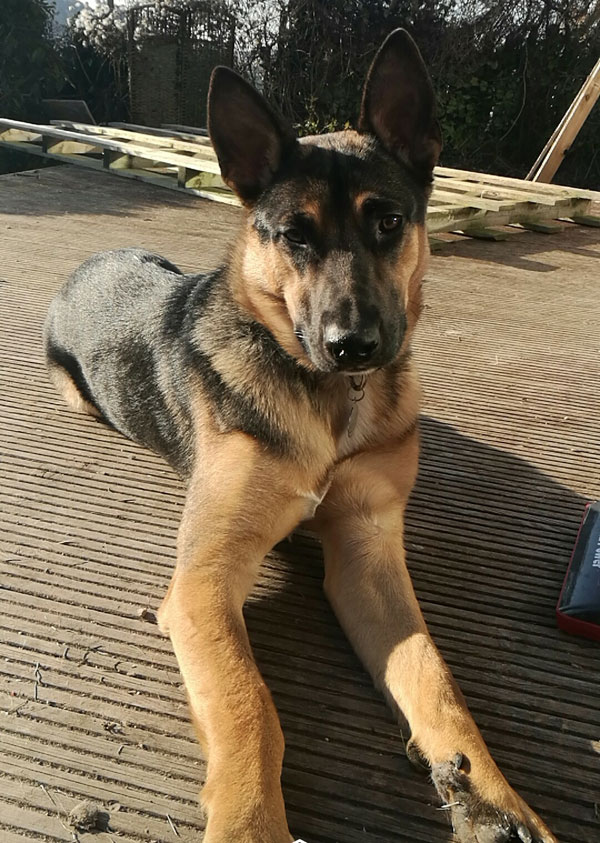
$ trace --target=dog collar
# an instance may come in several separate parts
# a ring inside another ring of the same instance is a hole
[[[353,375],[348,377],[349,386],[347,395],[350,403],[350,407],[347,425],[347,435],[351,437],[356,427],[358,416],[358,403],[363,400],[365,393],[365,388],[367,377],[365,374],[359,376]]]

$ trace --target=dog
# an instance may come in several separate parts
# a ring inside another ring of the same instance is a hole
[[[159,612],[160,629],[169,634],[185,684],[192,718],[209,764],[202,799],[207,816],[204,843],[290,843],[280,779],[284,741],[272,698],[254,662],[241,610],[267,552],[303,522],[318,534],[323,545],[326,594],[352,645],[394,709],[405,717],[410,727],[409,759],[427,766],[460,843],[557,843],[556,838],[506,781],[492,759],[449,670],[428,633],[411,584],[403,543],[404,510],[417,474],[419,450],[419,384],[409,347],[422,306],[421,283],[428,259],[426,208],[441,142],[431,81],[416,45],[404,30],[396,30],[384,41],[366,77],[357,129],[299,139],[254,88],[229,68],[214,69],[208,99],[209,131],[225,182],[238,194],[245,211],[239,235],[224,266],[206,275],[185,275],[164,257],[130,248],[95,255],[75,271],[51,304],[44,332],[49,372],[70,406],[101,418],[133,440],[158,452],[189,482],[178,538],[176,570]]]

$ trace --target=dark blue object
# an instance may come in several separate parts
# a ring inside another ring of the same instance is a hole
[[[600,501],[587,505],[580,527],[576,543],[557,606],[557,623],[565,631],[600,639]]]

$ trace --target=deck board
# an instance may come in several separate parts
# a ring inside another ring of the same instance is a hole
[[[180,482],[158,459],[91,419],[70,413],[47,381],[40,349],[40,330],[48,302],[69,272],[93,251],[131,244],[162,252],[187,271],[214,267],[232,240],[239,210],[65,166],[0,179],[0,840],[72,841],[62,814],[86,796],[100,801],[110,813],[110,832],[79,836],[82,843],[196,841],[204,823],[195,797],[205,770],[189,724],[180,677],[169,643],[141,613],[157,608],[169,580],[183,495]],[[553,827],[562,843],[598,843],[600,768],[600,646],[556,631],[553,610],[586,499],[600,497],[600,297],[598,284],[600,230],[569,225],[556,237],[512,230],[508,245],[464,240],[448,243],[432,259],[425,286],[427,304],[415,343],[425,388],[422,472],[406,518],[410,569],[432,632],[461,685],[479,725],[503,771]],[[449,843],[449,828],[429,785],[405,760],[401,733],[346,642],[322,595],[320,549],[301,533],[271,554],[245,612],[258,660],[272,690],[287,737],[284,783],[292,831],[312,843]]]

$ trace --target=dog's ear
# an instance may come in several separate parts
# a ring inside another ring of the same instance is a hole
[[[359,121],[359,131],[373,133],[391,154],[407,163],[424,176],[429,178],[440,154],[442,142],[440,129],[435,114],[435,98],[432,83],[420,53],[415,43],[405,30],[397,29],[388,36],[376,55],[369,70],[364,88]]]
[[[223,179],[238,195],[246,205],[251,205],[268,185],[279,168],[284,156],[296,142],[295,135],[283,122],[259,93],[237,73],[227,67],[216,67],[211,76],[208,98],[208,126],[210,137],[217,155]]]

